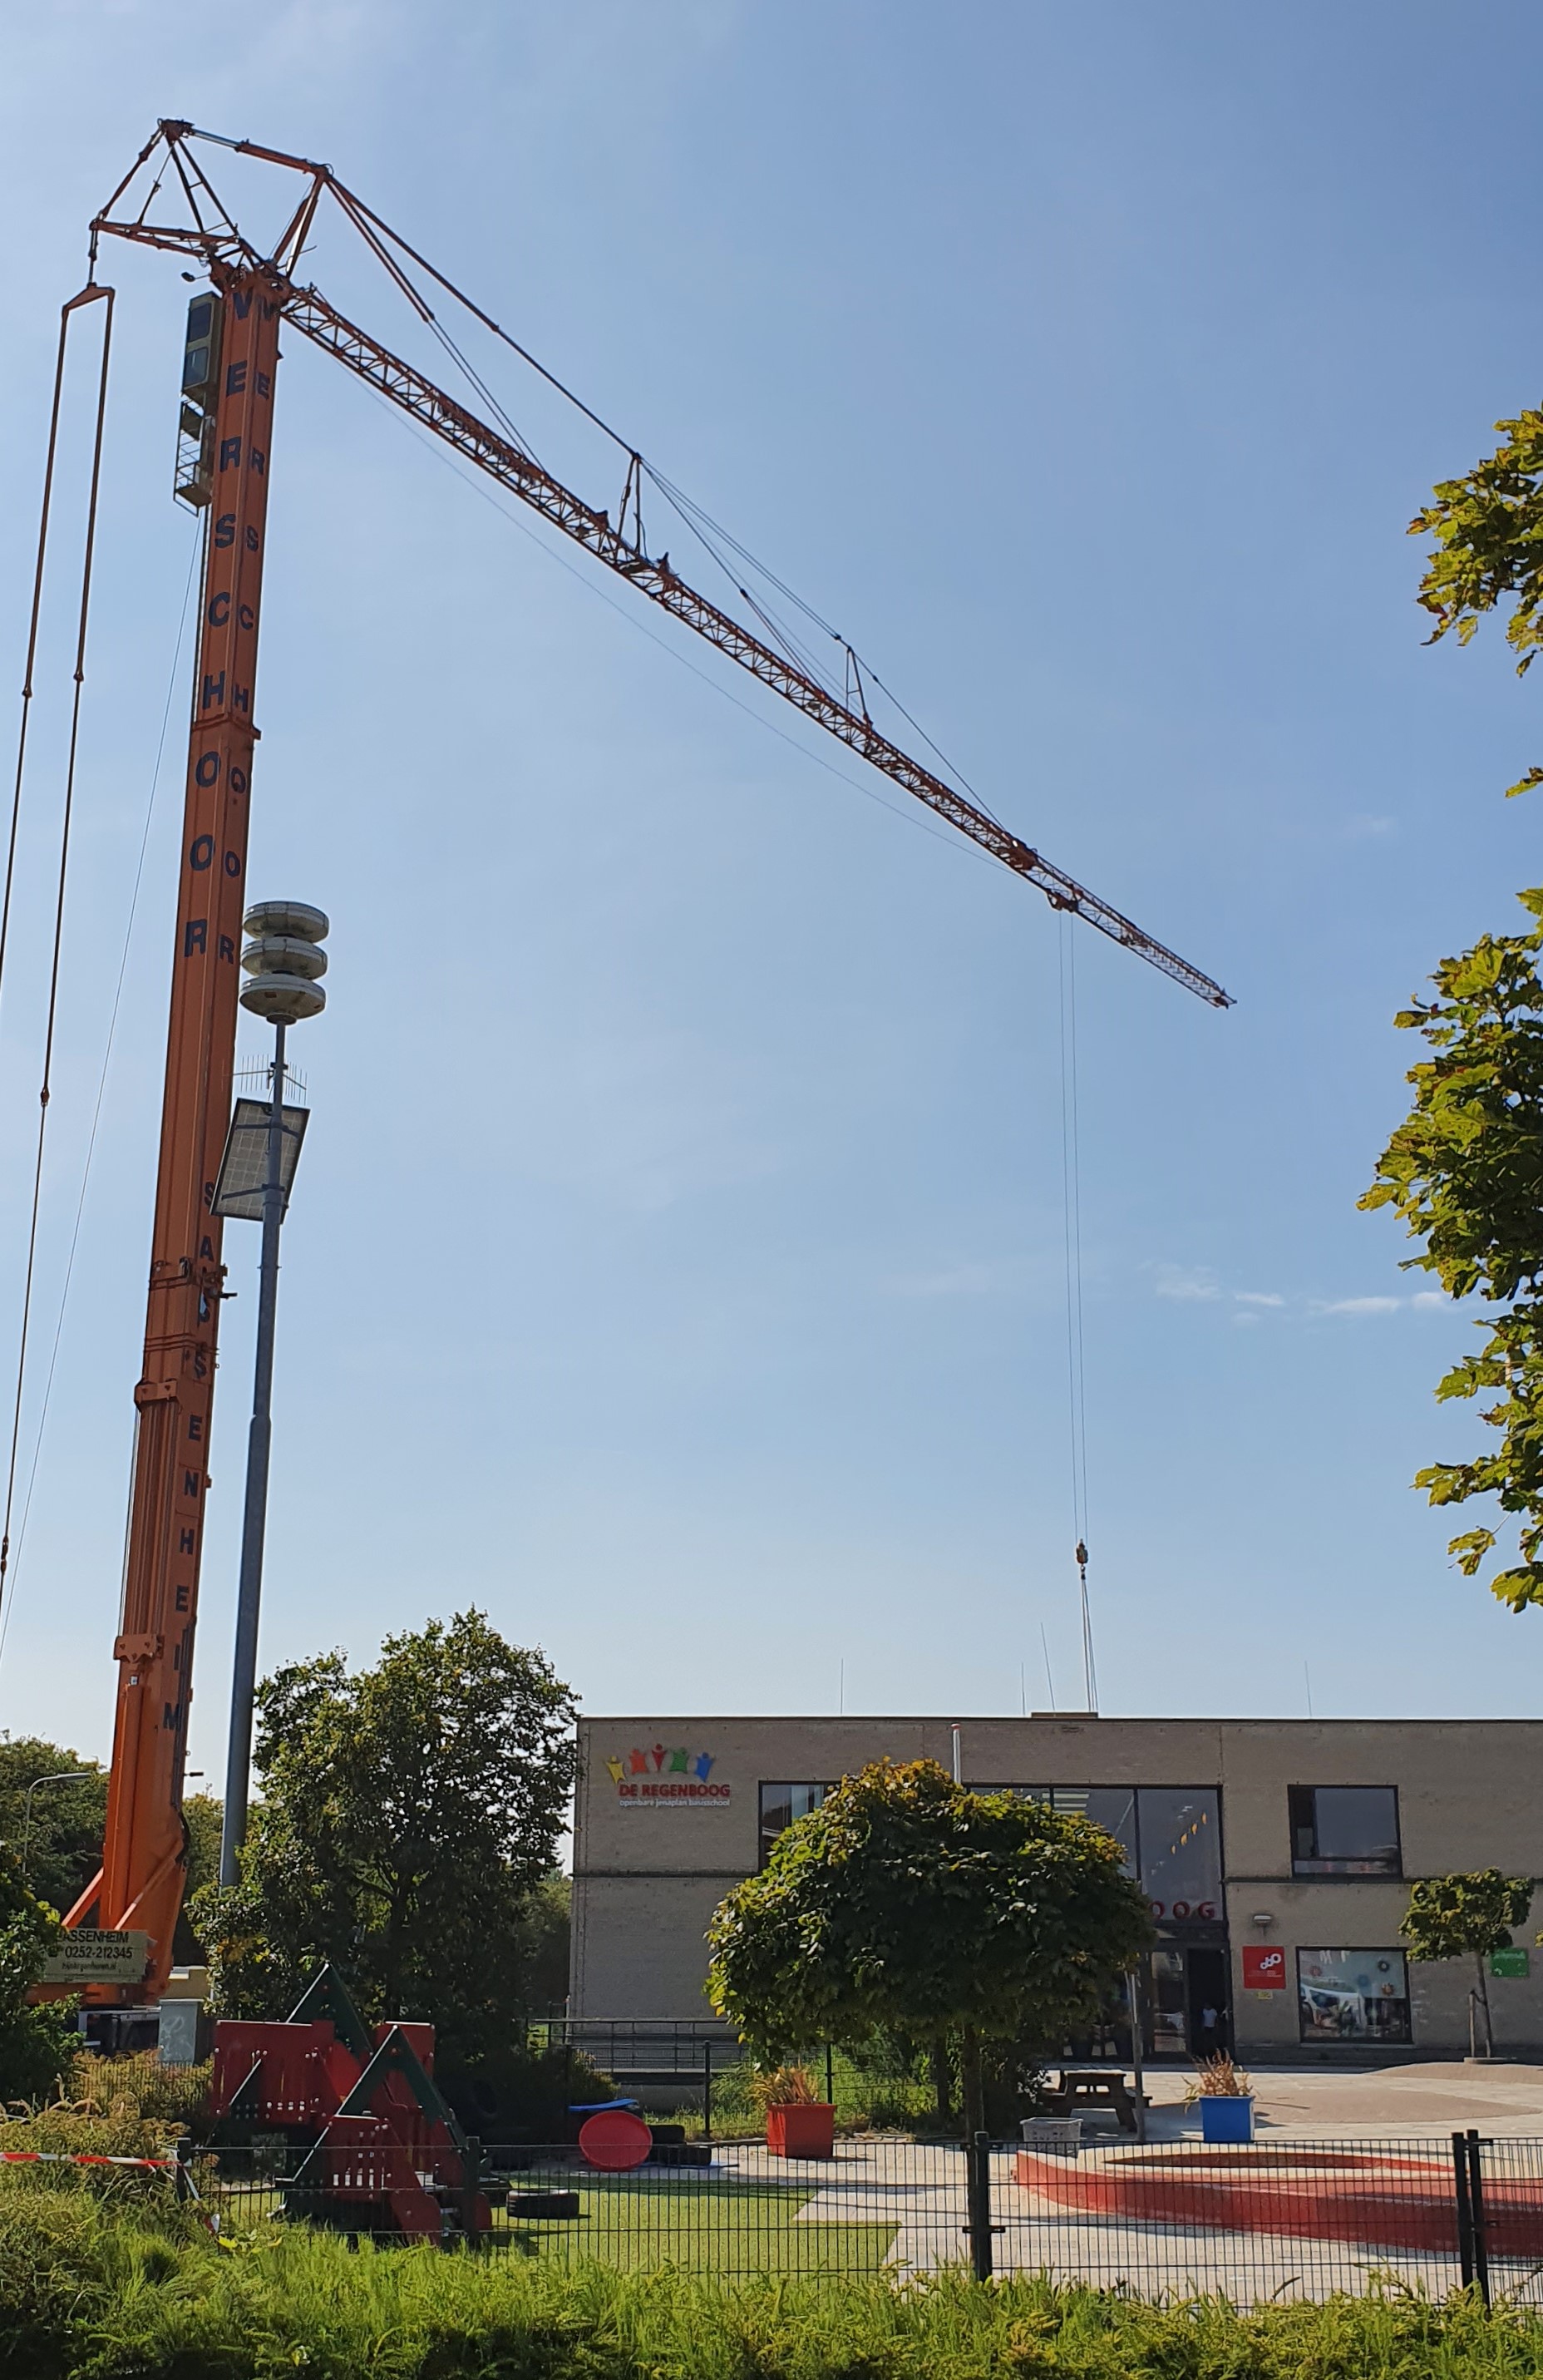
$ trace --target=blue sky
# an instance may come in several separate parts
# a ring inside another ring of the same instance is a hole
[[[1533,1712],[1543,1633],[1456,1575],[1410,1475],[1478,1434],[1429,1393],[1469,1327],[1400,1270],[1397,1227],[1356,1212],[1412,1056],[1390,1019],[1440,955],[1513,918],[1512,892],[1538,875],[1537,810],[1500,793],[1543,748],[1543,714],[1492,634],[1468,653],[1424,650],[1409,515],[1540,389],[1526,78],[1469,67],[1505,55],[1513,18],[1389,1],[1344,11],[735,0],[273,6],[208,33],[162,4],[13,10],[0,120],[7,220],[0,643],[18,678],[56,307],[80,279],[84,225],[163,113],[324,158],[849,636],[1008,823],[1229,986],[1239,1004],[1221,1016],[1085,931],[1076,941],[1091,1574],[1105,1709],[1284,1714],[1332,1714]],[[544,1644],[592,1710],[804,1710],[848,1709],[1003,1712],[1045,1704],[1042,1625],[1062,1703],[1078,1701],[1061,1179],[1060,927],[1048,908],[651,613],[486,500],[344,373],[291,338],[276,425],[250,885],[332,913],[331,1007],[295,1041],[316,1108],[286,1245],[264,1660],[349,1647],[475,1600],[513,1636]],[[169,497],[183,285],[172,259],[111,254],[120,313],[41,1268],[40,1333],[51,1342],[167,691],[174,713],[0,1681],[0,1721],[104,1751],[158,1106],[187,672],[172,674],[192,529]],[[67,659],[60,569],[24,829],[22,941],[0,1026],[0,1349],[14,1345]],[[195,1766],[220,1768],[258,1234],[235,1225],[193,1735]],[[501,369],[504,401],[597,502],[615,474]],[[413,334],[331,229],[309,269],[388,340]]]

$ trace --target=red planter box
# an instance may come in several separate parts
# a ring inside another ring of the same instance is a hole
[[[787,2157],[832,2157],[834,2153],[834,2105],[826,2103],[790,2103],[766,2108],[766,2137],[769,2153]]]

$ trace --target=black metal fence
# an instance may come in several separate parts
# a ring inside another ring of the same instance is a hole
[[[742,2061],[746,2054],[736,2034],[719,2020],[625,2020],[555,2018],[531,2021],[526,2030],[533,2046],[548,2050],[583,2054],[624,2089],[674,2090],[686,2096],[705,2090],[710,2099],[713,2079]]]
[[[830,2158],[782,2158],[759,2139],[667,2144],[633,2171],[609,2174],[588,2166],[574,2147],[473,2145],[469,2171],[422,2228],[430,2194],[410,2187],[393,2203],[388,2177],[343,2153],[290,2146],[187,2147],[171,2180],[227,2237],[278,2223],[308,2223],[382,2240],[428,2237],[523,2256],[641,2268],[669,2265],[732,2279],[766,2274],[903,2276],[966,2263],[979,2275],[1036,2273],[1151,2298],[1218,2295],[1241,2304],[1395,2286],[1439,2299],[1459,2287],[1543,2304],[1543,2142],[1467,2134],[1419,2139],[1279,2140],[1223,2148],[1190,2140],[1067,2148],[980,2139],[974,2145],[868,2136],[838,2141]]]

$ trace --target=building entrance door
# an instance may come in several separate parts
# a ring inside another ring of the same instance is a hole
[[[1148,2000],[1147,2051],[1151,2057],[1201,2056],[1231,2046],[1227,1952],[1217,1946],[1163,1946],[1151,1952],[1151,1978]],[[1206,2024],[1206,2011],[1214,2011],[1214,2023]]]
[[[1209,2058],[1231,2046],[1227,1988],[1229,1961],[1226,1953],[1218,1949],[1196,1947],[1186,1951],[1188,2034],[1188,2046],[1192,2054]]]

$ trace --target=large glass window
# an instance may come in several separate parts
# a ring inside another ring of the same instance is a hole
[[[1141,1882],[1158,1923],[1177,1925],[1218,1923],[1222,1916],[1222,1864],[1218,1792],[1212,1789],[1141,1788],[1138,1796]]]
[[[1393,1787],[1293,1786],[1288,1789],[1293,1871],[1297,1876],[1398,1876],[1402,1873],[1396,1791]]]
[[[822,1782],[765,1782],[759,1787],[759,1861],[763,1866],[779,1834],[796,1819],[805,1815],[821,1805],[831,1786]]]
[[[1158,1923],[1165,1927],[1219,1924],[1223,1917],[1219,1794],[1214,1788],[1109,1788],[1061,1786],[1010,1788],[1029,1798],[1048,1800],[1055,1809],[1081,1814],[1111,1834],[1124,1850],[1126,1874],[1139,1877]]]
[[[1409,2044],[1411,2034],[1405,1955],[1396,1949],[1360,1950],[1299,1949],[1297,1955],[1300,2037],[1305,2043],[1359,2041],[1391,2045]]]
[[[1071,1811],[1085,1816],[1115,1838],[1126,1854],[1125,1872],[1133,1876],[1137,1873],[1139,1856],[1135,1789],[1128,1788],[1109,1789],[1075,1787],[1053,1788],[1053,1804],[1057,1810]]]

